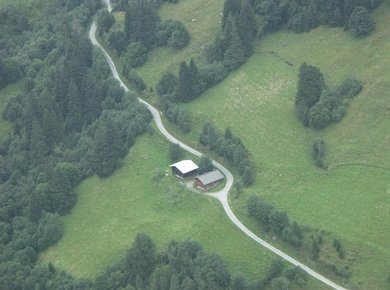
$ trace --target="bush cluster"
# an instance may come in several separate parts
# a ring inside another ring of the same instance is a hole
[[[203,127],[202,131],[200,135],[199,140],[200,144],[206,147],[210,150],[215,151],[219,155],[227,160],[234,165],[238,173],[241,177],[241,182],[246,186],[250,186],[254,184],[255,180],[255,174],[253,165],[249,158],[249,154],[242,143],[241,139],[234,137],[230,129],[228,127],[225,131],[224,135],[220,135],[219,133],[211,123],[206,123]]]
[[[304,231],[302,227],[295,222],[290,222],[288,216],[285,212],[277,210],[273,205],[256,196],[251,196],[248,201],[248,210],[249,216],[253,217],[257,222],[273,232],[287,242],[296,247],[302,246],[304,239]]]

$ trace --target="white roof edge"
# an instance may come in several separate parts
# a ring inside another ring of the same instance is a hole
[[[190,172],[199,168],[192,160],[183,160],[176,163],[169,165],[169,167],[175,167],[179,170],[184,174]]]

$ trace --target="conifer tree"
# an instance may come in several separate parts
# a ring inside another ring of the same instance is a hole
[[[253,9],[249,1],[250,0],[241,0],[241,5],[240,12],[238,16],[238,33],[241,39],[242,44],[245,51],[246,56],[252,55],[252,42],[256,33],[257,29],[256,28],[256,24],[254,16]]]
[[[224,2],[223,13],[222,24],[222,28],[224,28],[226,24],[226,21],[229,15],[229,14],[234,15],[238,14],[240,10],[240,0],[225,0]]]
[[[295,107],[299,118],[303,123],[306,127],[309,124],[308,117],[310,107],[311,109],[319,100],[322,92],[325,86],[323,75],[319,69],[313,66],[303,63],[300,68],[299,73],[298,86],[297,93],[295,101]]]
[[[231,71],[237,68],[245,62],[246,58],[245,48],[244,48],[242,44],[241,39],[238,33],[236,21],[234,21],[232,26],[231,28],[230,43],[224,54],[223,63],[226,68],[230,71]]]
[[[68,132],[73,131],[77,131],[78,133],[81,129],[83,124],[82,111],[81,111],[83,106],[82,105],[81,96],[75,82],[73,78],[72,78],[70,82],[68,91],[67,95],[68,103],[68,114],[66,118],[66,128]]]
[[[370,34],[375,28],[375,25],[368,12],[367,9],[361,6],[357,6],[353,11],[349,20],[348,24],[348,28],[352,33],[355,37],[361,38],[366,36]]]
[[[192,58],[189,65],[189,70],[191,82],[192,98],[195,98],[199,96],[202,92],[202,87],[200,75],[196,64],[194,60]]]
[[[102,124],[96,131],[95,136],[93,152],[94,152],[94,156],[95,170],[98,176],[102,177],[106,177],[112,174],[116,167],[118,163],[119,158],[123,149],[123,145],[121,142],[120,135],[118,129],[114,126],[112,122],[107,122]]]
[[[32,164],[37,165],[42,165],[44,161],[44,157],[46,156],[49,151],[49,149],[46,143],[45,142],[45,138],[41,137],[43,136],[43,131],[40,124],[38,120],[34,118],[32,124],[32,128],[30,142],[30,159]]]
[[[190,101],[193,97],[191,73],[190,69],[185,61],[183,61],[180,65],[180,67],[177,86],[175,92],[175,101],[180,102],[186,102]]]

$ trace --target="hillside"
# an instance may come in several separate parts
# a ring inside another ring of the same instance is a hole
[[[155,132],[140,138],[124,160],[121,167],[110,178],[100,179],[95,176],[84,181],[78,188],[78,202],[70,215],[64,218],[65,228],[64,237],[55,245],[42,254],[40,258],[41,265],[50,261],[57,267],[79,277],[92,279],[109,265],[124,255],[137,233],[146,233],[156,241],[158,248],[162,248],[172,239],[183,241],[189,239],[200,242],[208,252],[217,253],[227,261],[232,273],[241,273],[252,279],[263,276],[270,263],[275,257],[270,253],[261,249],[258,245],[239,231],[226,217],[222,209],[216,200],[187,191],[178,182],[176,177],[169,175],[156,180],[153,176],[158,172],[165,170],[169,164],[167,142]],[[309,286],[322,290],[323,285],[317,281],[310,279]]]
[[[222,130],[229,127],[238,135],[251,153],[257,169],[256,185],[246,191],[234,205],[241,218],[246,216],[246,197],[253,193],[263,196],[288,213],[292,219],[312,227],[319,227],[336,235],[345,244],[350,256],[354,274],[352,282],[364,289],[373,284],[378,289],[385,287],[386,271],[390,259],[389,228],[389,206],[390,154],[387,149],[390,143],[389,106],[389,66],[390,36],[387,28],[390,24],[389,3],[384,3],[373,15],[377,24],[376,31],[370,36],[361,40],[354,39],[341,29],[321,27],[304,34],[296,34],[285,31],[267,36],[257,45],[255,54],[238,71],[191,103],[184,105],[194,116],[196,127],[189,136],[179,137],[196,145],[200,130],[206,119],[210,120]],[[294,107],[298,68],[305,61],[319,67],[323,73],[328,84],[336,85],[351,74],[364,82],[364,91],[352,101],[345,118],[339,123],[319,132],[302,127],[295,116]],[[319,136],[327,142],[329,170],[325,172],[318,171],[313,164],[310,154],[312,141]],[[289,67],[284,60],[294,64]]]

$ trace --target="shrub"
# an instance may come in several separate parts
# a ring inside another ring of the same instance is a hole
[[[147,48],[140,42],[135,42],[133,43],[132,43],[128,46],[126,54],[124,55],[124,59],[125,65],[129,66],[130,68],[134,68],[138,67],[142,65],[146,62],[147,58],[148,52]]]
[[[139,92],[145,90],[146,86],[142,77],[137,74],[134,70],[133,70],[126,74],[126,77],[127,79],[134,88],[136,90]]]
[[[312,148],[312,157],[314,161],[316,166],[321,169],[327,169],[327,166],[325,162],[326,150],[326,146],[324,141],[320,139],[316,139],[313,143]]]

